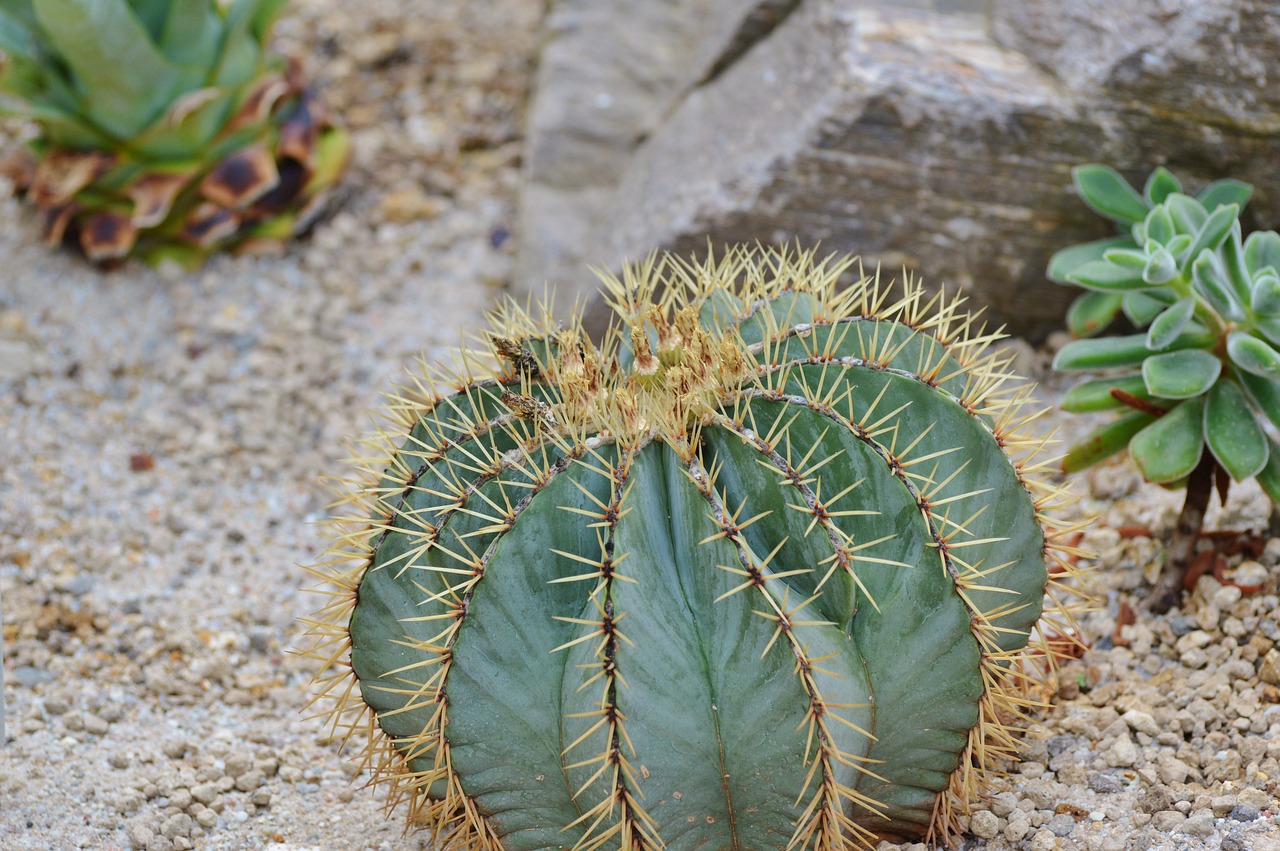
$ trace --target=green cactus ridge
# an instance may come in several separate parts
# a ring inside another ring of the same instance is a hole
[[[896,294],[872,279],[836,288],[854,260],[818,259],[812,252],[740,249],[698,263],[656,257],[605,281],[619,321],[598,347],[580,329],[509,306],[498,313],[487,350],[465,353],[451,374],[429,373],[390,395],[389,426],[358,463],[364,477],[343,487],[337,542],[316,573],[328,582],[329,604],[312,620],[313,655],[326,663],[316,685],[335,734],[362,740],[376,780],[448,849],[844,849],[872,847],[879,838],[946,836],[1016,746],[1014,726],[1036,700],[1031,680],[1071,633],[1067,528],[1051,517],[1065,496],[1044,478],[1043,438],[1028,436],[1030,392],[958,304],[909,284]]]

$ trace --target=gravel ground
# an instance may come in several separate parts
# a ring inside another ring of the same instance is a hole
[[[327,493],[319,478],[343,474],[343,442],[368,429],[368,409],[416,355],[438,358],[477,322],[509,276],[520,132],[541,0],[416,4],[410,17],[399,0],[340,5],[329,0],[297,0],[279,30],[282,46],[304,52],[328,101],[354,132],[357,156],[342,211],[281,258],[218,258],[198,274],[131,267],[108,276],[38,244],[33,216],[13,200],[0,201],[0,252],[7,266],[0,288],[0,570],[8,740],[0,749],[0,848],[425,849],[362,785],[362,768],[328,742],[304,709],[311,664],[289,652],[301,641],[297,619],[319,605],[298,565],[318,556]],[[1092,649],[1061,671],[1061,694],[1030,736],[1027,758],[972,820],[967,849],[1138,851],[1150,848],[1279,851],[1280,658],[1276,587],[1280,574],[1280,539],[1229,559],[1231,581],[1264,586],[1249,595],[1207,576],[1180,612],[1116,628],[1124,603],[1141,592],[1176,516],[1177,496],[1141,484],[1129,467],[1117,463],[1082,478],[1080,513],[1097,517],[1081,544],[1097,554],[1100,610],[1084,621]],[[1268,516],[1258,491],[1245,487],[1209,517],[1217,527],[1261,530]],[[1043,356],[1027,353],[1026,366],[1043,370]]]

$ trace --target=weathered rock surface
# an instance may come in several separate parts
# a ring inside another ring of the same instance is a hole
[[[1047,283],[1042,271],[1054,249],[1109,233],[1109,226],[1081,205],[1070,188],[1070,166],[1085,161],[1111,162],[1139,183],[1156,164],[1165,163],[1194,187],[1220,176],[1237,176],[1259,187],[1251,208],[1256,224],[1272,227],[1280,216],[1280,176],[1272,167],[1280,129],[1280,92],[1272,59],[1280,50],[1280,12],[1265,0],[684,0],[635,4],[612,0],[555,0],[547,24],[529,133],[521,212],[519,287],[532,292],[553,281],[563,306],[595,287],[587,263],[613,266],[659,247],[691,253],[731,241],[804,242],[856,253],[896,274],[903,266],[935,284],[964,287],[993,319],[1035,339],[1060,326],[1073,291]]]

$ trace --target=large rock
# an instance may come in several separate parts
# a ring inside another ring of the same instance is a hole
[[[551,281],[563,306],[595,288],[587,263],[613,267],[660,247],[693,254],[729,241],[799,242],[856,254],[896,275],[904,266],[934,284],[962,288],[995,321],[1035,340],[1059,326],[1074,291],[1047,283],[1042,271],[1054,249],[1109,233],[1109,226],[1084,208],[1070,189],[1070,166],[1087,160],[1113,163],[1137,183],[1163,162],[1194,186],[1230,174],[1259,187],[1251,208],[1257,222],[1270,228],[1280,213],[1280,172],[1274,168],[1279,121],[1280,17],[1270,0],[665,0],[554,0],[548,21],[531,120],[520,229],[520,289],[538,291]]]

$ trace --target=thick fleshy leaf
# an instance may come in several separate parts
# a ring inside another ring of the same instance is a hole
[[[1269,268],[1256,277],[1253,283],[1251,298],[1251,307],[1257,313],[1270,316],[1275,316],[1280,313],[1280,278],[1274,271]]]
[[[1149,255],[1142,250],[1136,249],[1113,248],[1105,251],[1102,259],[1116,265],[1139,269],[1144,269],[1149,261]]]
[[[1076,385],[1064,397],[1061,403],[1061,408],[1070,413],[1087,413],[1120,408],[1126,405],[1111,392],[1115,390],[1148,401],[1151,397],[1141,374],[1121,377],[1087,380]]]
[[[1095,290],[1109,292],[1121,292],[1149,288],[1152,284],[1144,278],[1145,271],[1115,264],[1105,261],[1094,261],[1080,266],[1068,276],[1068,282]]]
[[[1244,244],[1244,258],[1246,266],[1251,274],[1256,274],[1268,266],[1273,268],[1280,269],[1280,235],[1273,231],[1255,231],[1249,235]]]
[[[1181,192],[1182,187],[1177,178],[1165,167],[1159,166],[1149,176],[1144,188],[1144,196],[1148,203],[1154,205],[1161,204],[1170,193]]]
[[[1053,254],[1049,263],[1046,274],[1049,279],[1057,283],[1065,284],[1070,283],[1069,275],[1078,268],[1088,263],[1103,260],[1107,251],[1115,249],[1124,250],[1132,250],[1137,248],[1137,243],[1129,236],[1119,236],[1072,246],[1058,251]]]
[[[1143,363],[1142,374],[1148,390],[1153,396],[1169,399],[1183,399],[1199,396],[1211,387],[1220,375],[1222,364],[1220,359],[1210,352],[1199,349],[1192,349],[1153,356]]]
[[[1274,505],[1280,505],[1280,447],[1268,437],[1268,459],[1262,470],[1255,477],[1261,487],[1270,499]]]
[[[173,7],[157,39],[157,43],[163,53],[174,62],[206,70],[212,67],[217,56],[222,34],[222,19],[215,7],[206,0],[165,0],[165,5]]]
[[[1171,216],[1163,205],[1158,205],[1149,212],[1145,220],[1145,233],[1147,241],[1163,245],[1169,242],[1175,234],[1175,230]]]
[[[1196,197],[1205,208],[1211,212],[1220,206],[1235,203],[1242,209],[1251,197],[1253,190],[1252,185],[1235,179],[1228,178],[1216,181],[1204,188]]]
[[[1223,381],[1216,384],[1209,393],[1205,410],[1204,433],[1206,442],[1221,466],[1238,482],[1251,478],[1262,469],[1268,459],[1268,448],[1265,436],[1258,424],[1243,392],[1235,382]]]
[[[182,88],[184,76],[180,68],[163,56],[152,41],[146,29],[124,1],[103,2],[92,0],[33,0],[32,7],[46,37],[61,58],[73,71],[85,95],[83,105],[85,113],[93,123],[119,138],[128,139],[159,117],[165,107]]]
[[[1062,470],[1066,473],[1078,472],[1104,460],[1126,448],[1133,436],[1155,421],[1155,417],[1149,414],[1135,411],[1124,415],[1097,429],[1087,437],[1073,445],[1067,450],[1061,462]]]
[[[1152,285],[1160,285],[1170,282],[1178,273],[1178,265],[1172,254],[1162,246],[1157,246],[1148,257],[1147,263],[1142,272],[1142,280],[1146,283]]]
[[[1186,328],[1195,310],[1196,300],[1193,296],[1186,296],[1166,309],[1152,321],[1147,334],[1147,347],[1153,351],[1163,349],[1174,341]]]
[[[1190,247],[1192,242],[1192,236],[1185,234],[1178,234],[1172,238],[1166,246],[1165,246],[1169,253],[1181,261],[1184,255]]]
[[[1079,194],[1086,204],[1100,214],[1117,222],[1128,224],[1142,221],[1146,218],[1148,210],[1145,200],[1113,167],[1099,164],[1080,165],[1072,170],[1073,181]]]
[[[1203,224],[1196,233],[1188,252],[1190,257],[1199,257],[1202,251],[1209,250],[1216,250],[1226,238],[1237,220],[1240,210],[1239,206],[1234,204],[1220,206],[1210,213]]]
[[[1274,346],[1280,346],[1280,317],[1264,316],[1259,315],[1254,322],[1255,331],[1261,334],[1265,340],[1269,342]]]
[[[1205,405],[1203,397],[1185,401],[1137,433],[1129,443],[1130,454],[1145,479],[1154,483],[1173,483],[1189,475],[1199,462],[1204,445],[1203,416]]]
[[[1146,326],[1176,300],[1169,291],[1158,289],[1141,292],[1130,292],[1124,294],[1122,304],[1125,315],[1136,327],[1141,328]]]
[[[1241,223],[1237,220],[1230,233],[1220,247],[1218,252],[1228,281],[1238,303],[1245,306],[1250,302],[1251,276],[1244,257]]]
[[[1232,362],[1242,370],[1271,380],[1280,380],[1280,352],[1265,342],[1245,332],[1236,331],[1229,335],[1227,341],[1227,352]]]
[[[1152,351],[1146,347],[1146,334],[1138,334],[1097,339],[1075,340],[1065,345],[1054,358],[1053,368],[1062,371],[1097,369],[1140,365],[1153,355]],[[1177,351],[1185,349],[1203,349],[1212,346],[1215,338],[1207,333],[1184,333],[1169,344],[1164,351]]]
[[[1241,371],[1236,376],[1254,405],[1280,430],[1280,382],[1271,380]]]
[[[1176,229],[1181,233],[1194,235],[1198,233],[1208,217],[1208,213],[1200,202],[1193,198],[1179,193],[1173,193],[1166,198],[1165,204],[1173,220]]]
[[[1232,318],[1240,318],[1241,314],[1234,290],[1217,252],[1205,248],[1192,265],[1192,278],[1195,288],[1220,315]]]
[[[1080,295],[1074,300],[1067,313],[1067,327],[1071,334],[1078,337],[1092,336],[1105,328],[1114,320],[1120,309],[1122,302],[1122,294],[1089,291]]]

